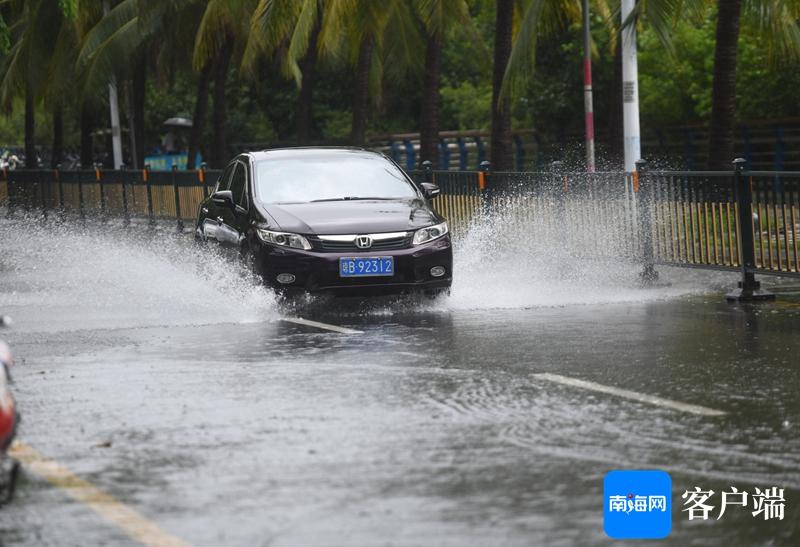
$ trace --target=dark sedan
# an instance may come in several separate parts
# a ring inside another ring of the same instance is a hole
[[[201,203],[196,228],[196,238],[233,249],[249,260],[265,283],[283,292],[302,291],[341,294],[388,294],[408,292],[438,293],[449,289],[452,281],[452,247],[447,222],[430,207],[429,201],[439,193],[438,187],[428,183],[416,184],[390,159],[380,154],[358,149],[334,148],[289,148],[247,153],[237,157],[226,167],[211,196]]]

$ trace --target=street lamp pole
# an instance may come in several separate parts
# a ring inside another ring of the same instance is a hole
[[[639,121],[638,70],[637,58],[636,29],[635,21],[631,21],[629,25],[625,25],[636,4],[636,0],[622,0],[621,7],[621,19],[623,25],[621,29],[622,49],[623,103],[624,137],[624,163],[625,171],[629,173],[635,170],[636,161],[641,158],[640,126]]]
[[[589,0],[582,0],[583,22],[583,37],[584,57],[583,61],[584,77],[584,98],[585,120],[586,162],[586,168],[587,172],[595,172],[595,145],[594,124],[593,101],[591,54],[591,40],[590,25]]]

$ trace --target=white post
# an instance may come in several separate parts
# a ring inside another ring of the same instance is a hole
[[[586,170],[591,173],[595,172],[595,146],[594,123],[593,101],[592,78],[591,55],[591,42],[589,0],[582,0],[583,22],[584,74],[584,92],[585,126],[586,162]]]
[[[122,149],[120,123],[118,97],[116,80],[113,76],[109,85],[109,101],[112,136],[112,144],[114,167],[115,170],[121,169],[122,163]],[[109,10],[108,1],[103,2],[104,13],[107,14]]]
[[[635,163],[641,156],[639,113],[638,74],[636,35],[635,23],[631,24],[621,30],[622,38],[623,117],[624,123],[624,170],[629,173],[635,171]],[[622,0],[621,7],[621,19],[623,23],[627,20],[635,5],[637,0]]]

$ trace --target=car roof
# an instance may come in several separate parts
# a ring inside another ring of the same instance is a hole
[[[383,154],[356,147],[295,147],[279,148],[248,152],[254,160],[273,159],[295,159],[315,157],[329,158],[342,157],[354,157],[352,156],[374,159],[376,156],[384,158]]]

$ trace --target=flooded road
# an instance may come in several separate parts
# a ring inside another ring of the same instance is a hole
[[[602,480],[611,469],[664,469],[673,476],[673,530],[667,542],[677,545],[794,545],[800,541],[800,288],[783,283],[777,302],[750,306],[727,305],[719,293],[735,283],[736,276],[662,269],[663,287],[636,289],[637,267],[595,263],[489,245],[484,233],[468,234],[457,249],[454,295],[434,302],[315,300],[284,306],[224,259],[198,254],[188,239],[165,232],[144,233],[0,221],[0,310],[17,321],[3,336],[16,352],[15,390],[23,417],[19,441],[135,512],[165,536],[196,545],[608,545],[602,522]],[[55,486],[28,469],[13,503],[0,509],[0,542],[4,545],[136,544],[138,521],[126,528],[69,495],[69,483]],[[730,507],[723,518],[689,522],[679,494],[696,486],[716,490],[785,487],[785,520],[754,519],[749,510]],[[715,416],[677,409],[663,402],[694,405],[724,414]],[[552,378],[578,380],[623,394],[562,383]],[[288,321],[299,318],[321,323],[316,326]],[[499,270],[490,274],[487,257]]]

